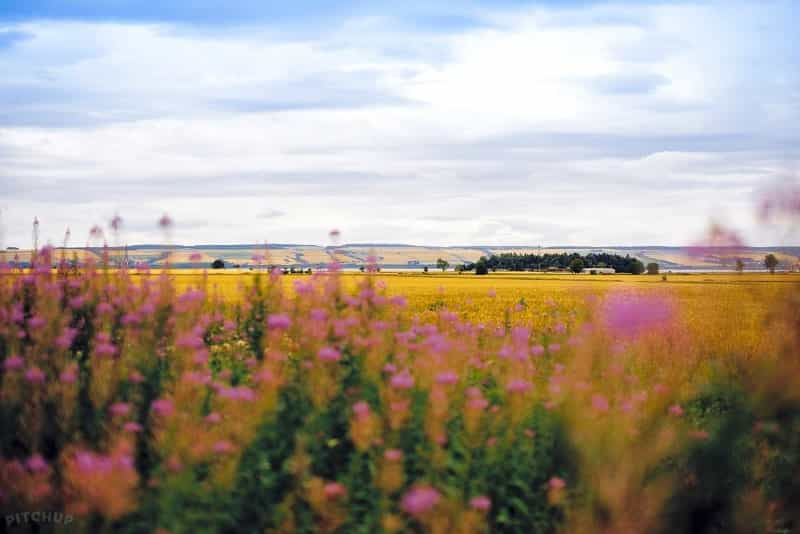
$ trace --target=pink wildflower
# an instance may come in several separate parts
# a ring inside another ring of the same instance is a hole
[[[593,409],[599,412],[605,412],[609,410],[609,402],[607,398],[603,395],[599,394],[593,394],[591,400]]]
[[[25,371],[25,378],[28,382],[33,383],[39,384],[44,382],[46,378],[45,374],[42,370],[35,366],[34,366]]]
[[[665,296],[661,295],[628,294],[620,292],[614,292],[607,296],[603,305],[603,316],[608,330],[617,337],[637,337],[643,334],[669,325],[675,315],[675,307],[673,301]]]
[[[394,462],[399,461],[403,458],[403,452],[399,449],[387,449],[384,453],[384,457],[386,460]]]
[[[458,382],[458,376],[455,372],[451,371],[446,371],[440,373],[436,375],[436,383],[443,385],[452,385]]]
[[[131,407],[129,403],[118,402],[111,405],[109,409],[110,413],[114,416],[125,416],[130,413]]]
[[[16,355],[9,356],[4,362],[4,369],[7,371],[14,371],[22,369],[24,366],[24,361],[21,357]]]
[[[345,487],[341,484],[337,482],[330,482],[325,484],[323,489],[325,497],[328,499],[336,499],[345,496],[347,492]]]
[[[322,347],[318,352],[318,358],[323,361],[330,362],[335,362],[341,360],[341,353],[337,350],[331,347]]]
[[[226,440],[220,440],[213,445],[212,449],[214,453],[221,454],[227,454],[232,453],[235,449],[234,445],[230,441]]]
[[[48,463],[44,460],[42,456],[38,454],[35,454],[26,460],[26,466],[30,471],[35,473],[45,471],[48,467]]]
[[[490,510],[491,506],[491,500],[486,495],[482,495],[471,498],[469,503],[471,508],[482,512],[486,512]]]
[[[274,330],[284,330],[288,329],[291,323],[290,319],[287,315],[283,314],[270,314],[267,320],[267,325],[269,329]]]
[[[531,383],[525,380],[521,379],[513,379],[507,384],[506,389],[509,393],[524,393],[530,390],[532,387]]]
[[[390,380],[390,384],[393,388],[398,389],[408,389],[412,388],[414,384],[414,380],[410,373],[406,369],[392,376]]]
[[[441,498],[441,494],[435,488],[428,486],[418,486],[408,491],[402,498],[402,507],[404,511],[413,516],[417,517],[423,515],[437,505]]]
[[[127,422],[123,425],[123,429],[127,432],[134,433],[138,433],[142,431],[142,428],[140,424],[135,422]]]
[[[368,403],[364,401],[358,401],[353,406],[353,412],[358,418],[362,418],[368,416],[370,412],[370,407]]]
[[[161,417],[167,417],[171,416],[174,412],[174,405],[172,401],[168,399],[157,399],[152,403],[151,408],[154,414]]]

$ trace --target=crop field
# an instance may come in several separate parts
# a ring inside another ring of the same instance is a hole
[[[434,321],[440,310],[449,310],[457,313],[461,319],[486,324],[523,324],[537,328],[549,327],[555,319],[548,311],[555,306],[576,315],[586,314],[588,303],[610,291],[636,291],[670,295],[680,303],[679,309],[686,326],[694,332],[696,339],[710,345],[709,350],[728,353],[754,349],[771,306],[789,285],[800,283],[800,274],[722,273],[671,274],[664,281],[660,276],[540,274],[530,273],[496,273],[485,276],[449,273],[412,274],[398,273],[378,273],[377,283],[386,287],[387,294],[406,296],[408,303],[408,311],[424,321]],[[241,298],[241,287],[251,281],[252,272],[232,270],[226,271],[175,270],[170,273],[179,289],[206,286],[209,292],[229,301]],[[342,273],[343,286],[351,289],[357,287],[366,274]],[[291,293],[295,282],[308,280],[308,275],[283,276],[282,283]]]

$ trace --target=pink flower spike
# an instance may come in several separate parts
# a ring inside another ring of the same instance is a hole
[[[407,370],[396,374],[391,377],[390,381],[390,385],[395,389],[411,389],[414,384],[414,379]]]
[[[340,498],[345,496],[347,492],[345,487],[341,484],[337,482],[330,482],[325,484],[323,491],[326,498],[329,499],[335,499]]]
[[[267,325],[270,330],[284,330],[288,329],[291,323],[290,319],[287,315],[283,314],[270,314],[267,320]]]
[[[591,399],[592,407],[595,411],[602,412],[607,412],[609,409],[609,402],[607,398],[603,395],[599,394],[594,394]]]
[[[429,511],[438,504],[441,498],[441,494],[434,488],[429,486],[418,486],[408,491],[403,497],[401,505],[404,511],[413,516],[418,517]]]
[[[235,449],[234,445],[230,441],[226,440],[222,440],[215,443],[212,448],[213,451],[218,454],[227,454],[232,453]]]
[[[154,414],[161,417],[167,417],[171,416],[174,412],[174,405],[172,401],[168,399],[157,399],[152,403],[151,408]]]
[[[142,429],[141,425],[135,422],[128,422],[123,425],[123,429],[127,432],[134,433],[138,433],[142,431]]]
[[[678,417],[683,416],[684,412],[683,408],[679,405],[678,404],[674,404],[669,407],[668,412],[672,415]]]
[[[131,408],[130,404],[122,402],[118,402],[111,405],[109,409],[110,413],[114,416],[124,416],[129,415]]]
[[[16,371],[22,369],[24,366],[24,361],[20,356],[13,355],[9,357],[4,361],[4,369],[7,371]]]
[[[341,360],[341,353],[337,350],[331,347],[322,347],[318,352],[318,358],[322,361],[331,362],[335,362]]]
[[[207,422],[213,424],[219,423],[222,419],[221,415],[219,413],[215,412],[211,412],[203,419]]]
[[[490,510],[491,506],[491,500],[486,495],[482,495],[471,498],[469,503],[471,508],[482,512],[486,512]]]
[[[399,449],[387,449],[384,453],[384,458],[389,461],[394,461],[392,462],[400,461],[403,457],[403,452]]]
[[[562,478],[558,477],[552,477],[548,483],[549,488],[556,490],[560,490],[566,487],[566,482]]]
[[[64,370],[60,375],[59,380],[64,384],[71,384],[77,382],[77,370],[71,367]]]
[[[439,373],[436,377],[436,383],[443,385],[452,385],[458,382],[458,376],[455,372],[449,371],[445,372]]]
[[[36,453],[26,460],[26,466],[30,471],[35,473],[44,471],[48,469],[48,463],[44,460],[42,456]]]
[[[46,378],[45,374],[42,370],[35,366],[34,366],[25,371],[25,378],[28,382],[33,383],[40,384],[44,382]]]
[[[370,412],[370,407],[368,403],[364,401],[358,401],[353,406],[353,411],[356,416],[360,418],[368,416]]]
[[[528,382],[521,379],[514,379],[507,384],[506,389],[509,393],[524,393],[530,390],[533,386]]]

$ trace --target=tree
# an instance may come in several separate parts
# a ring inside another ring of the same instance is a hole
[[[636,275],[644,273],[645,267],[643,263],[637,259],[633,259],[630,264],[629,272]]]
[[[574,258],[569,264],[569,270],[576,274],[581,272],[585,266],[584,261],[580,258]]]
[[[658,274],[659,272],[659,264],[654,262],[651,262],[646,265],[647,274],[652,275]]]
[[[428,266],[424,266],[423,271],[424,273],[428,273],[429,271],[429,270]]]
[[[450,266],[449,262],[439,257],[436,261],[436,266],[444,272]]]
[[[744,270],[744,263],[741,258],[737,258],[736,261],[735,269],[738,273],[742,273]]]
[[[774,254],[771,253],[766,255],[764,260],[764,264],[769,271],[774,274],[775,270],[778,265],[778,260]]]
[[[489,270],[487,262],[485,260],[481,259],[476,264],[475,269],[476,275],[487,275]]]
[[[223,260],[221,259],[215,259],[212,263],[211,265],[212,269],[223,269],[225,268],[225,264]]]

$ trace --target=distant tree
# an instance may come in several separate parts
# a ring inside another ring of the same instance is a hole
[[[764,264],[769,271],[774,274],[775,270],[778,265],[778,260],[774,254],[771,253],[766,255],[764,260]]]
[[[571,272],[576,273],[580,273],[583,269],[585,265],[584,261],[580,258],[576,258],[571,260],[568,267]]]
[[[634,258],[630,263],[629,272],[636,275],[644,273],[645,268],[644,264],[639,260]]]
[[[744,270],[744,263],[741,258],[737,258],[736,261],[735,269],[738,273],[742,273]]]
[[[362,265],[360,266],[359,267],[359,271],[363,273],[365,271],[365,267]]]
[[[221,259],[215,259],[212,263],[211,265],[212,269],[223,269],[225,268],[225,264],[223,260]]]
[[[436,261],[436,266],[444,272],[450,266],[449,262],[439,257]]]
[[[429,268],[428,266],[424,266],[423,271],[424,273],[428,273],[429,272]]]
[[[312,274],[312,270],[310,267],[306,269],[306,274]]]
[[[660,274],[659,273],[659,264],[655,262],[651,262],[647,264],[646,268],[647,274],[652,275]]]
[[[482,259],[475,264],[475,271],[476,275],[487,275],[489,271],[489,268],[487,262]]]

